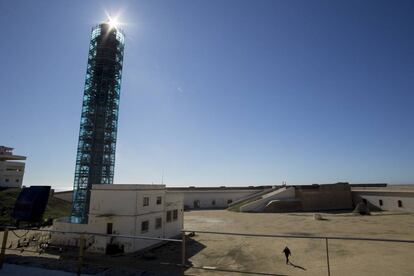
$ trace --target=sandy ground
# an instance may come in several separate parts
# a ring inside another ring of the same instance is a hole
[[[217,235],[196,233],[194,237],[187,239],[187,254],[190,265],[212,269],[206,270],[191,268],[186,270],[185,275],[258,275],[253,272],[259,272],[263,275],[327,275],[325,240],[306,239],[265,238]],[[356,216],[350,213],[334,214],[322,214],[325,220],[313,220],[313,213],[267,214],[237,213],[225,210],[185,212],[185,229],[244,233],[301,235],[310,237],[318,235],[327,236],[366,237],[375,238],[414,239],[414,214],[375,213],[371,216]],[[329,240],[329,248],[331,275],[414,275],[414,244],[356,241]],[[131,254],[114,257],[90,254],[85,255],[83,273],[107,275],[180,275],[181,269],[174,265],[181,262],[181,243],[169,243],[151,251],[155,257],[148,259],[139,254]],[[78,249],[68,249],[61,253],[57,249],[40,254],[33,248],[34,252],[26,251],[7,250],[7,263],[74,272],[76,267]],[[287,245],[292,250],[291,265],[286,265],[282,250]],[[14,248],[18,238],[10,232],[8,246],[12,243]],[[246,273],[233,273],[232,270],[240,270]],[[19,231],[15,233],[20,236],[26,232]]]
[[[371,216],[356,216],[350,213],[336,214],[323,214],[324,220],[314,220],[312,213],[276,214],[261,214],[239,213],[221,210],[219,211],[194,211],[185,213],[185,229],[246,233],[302,235],[311,237],[313,235],[405,239],[414,240],[414,214],[375,213]],[[267,275],[327,275],[327,268],[325,244],[325,240],[310,239],[262,238],[202,234],[197,234],[194,239],[202,249],[189,259],[193,265],[198,267],[205,266],[213,268],[228,270],[239,270],[249,272],[261,272]],[[331,275],[414,275],[414,244],[356,241],[329,240],[329,248]],[[189,269],[186,273],[197,275],[229,275],[229,272],[224,272]],[[291,265],[286,265],[282,251],[286,245],[292,250]],[[237,273],[230,275],[247,275]]]

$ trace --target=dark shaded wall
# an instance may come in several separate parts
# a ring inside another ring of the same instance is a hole
[[[296,187],[296,198],[300,200],[302,204],[303,211],[316,211],[339,210],[352,209],[352,199],[350,185],[346,183],[339,183],[337,184],[316,185],[306,186],[302,186]]]

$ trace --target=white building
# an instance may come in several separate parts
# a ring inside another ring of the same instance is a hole
[[[412,212],[414,211],[414,185],[403,185],[399,186],[389,185],[386,187],[356,187],[351,189],[352,193],[353,201],[355,205],[359,202],[363,201],[367,203],[370,208],[375,207],[382,210],[389,211]]]
[[[167,191],[164,185],[92,185],[88,224],[72,224],[64,220],[56,220],[54,223],[54,230],[108,234],[135,236],[142,236],[162,238],[170,238],[180,235],[183,225],[183,197],[181,193]],[[95,235],[95,236],[86,236],[88,242],[91,244],[88,250],[95,252],[105,253],[109,247],[117,246],[122,252],[133,252],[148,247],[157,243],[159,241],[150,240],[123,238],[113,238]],[[77,244],[77,239],[78,235],[58,235],[54,234],[51,241],[56,244],[73,245]]]
[[[0,187],[5,187],[20,188],[22,185],[24,173],[25,166],[25,162],[18,162],[16,161],[26,160],[25,156],[12,155],[14,154],[12,152],[13,148],[5,147],[6,146],[0,146]]]

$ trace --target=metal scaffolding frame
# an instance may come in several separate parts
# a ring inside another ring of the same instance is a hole
[[[90,191],[92,184],[113,184],[119,105],[123,60],[124,44],[124,34],[118,29],[103,22],[92,29],[83,99],[75,172],[71,220],[75,223],[87,223],[90,197]]]

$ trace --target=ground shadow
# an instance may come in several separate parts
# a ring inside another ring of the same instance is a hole
[[[27,266],[41,268],[46,269],[63,271],[72,273],[76,273],[77,265],[77,261],[71,260],[67,260],[63,261],[57,258],[53,258],[45,256],[39,255],[41,256],[26,256],[11,254],[7,254],[6,257],[5,262],[11,264]],[[82,269],[82,273],[91,274],[96,274],[105,271],[108,267],[100,266],[93,266],[85,264]]]
[[[220,268],[204,267],[191,267],[194,269],[206,270],[211,271],[227,272],[234,273],[252,275],[257,275],[276,276],[288,276],[285,274],[279,274],[271,273],[259,272],[243,271]]]
[[[302,270],[305,270],[306,272],[306,268],[302,267],[303,266],[296,265],[290,261],[289,260],[289,265],[294,266],[292,267],[298,268]]]
[[[185,212],[186,213],[202,211],[212,211],[223,210],[227,210],[227,208],[223,207],[217,208],[219,207],[215,208],[211,207],[212,208],[200,208],[186,209],[184,210]]]
[[[145,273],[145,275],[182,275],[182,250],[180,242],[168,242],[155,247],[138,252],[126,254],[108,255],[93,253],[86,251],[83,258],[82,273],[93,274],[104,272],[110,275],[120,275],[124,274],[131,275],[142,275],[139,273]],[[49,247],[44,253],[40,254],[34,250],[24,249],[25,254],[31,253],[31,256],[21,255],[21,252],[13,254],[9,248],[6,257],[6,262],[12,264],[29,266],[63,271],[75,273],[78,263],[78,259],[79,249],[68,247]],[[205,248],[206,246],[195,240],[190,237],[186,238],[186,256],[187,260]],[[191,262],[187,261],[186,265],[188,268],[192,266]],[[20,252],[20,249],[15,250]]]

